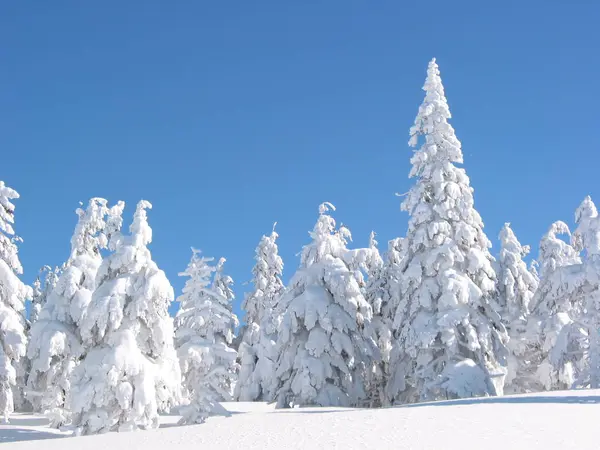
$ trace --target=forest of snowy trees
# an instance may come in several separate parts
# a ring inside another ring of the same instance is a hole
[[[550,390],[600,387],[600,216],[590,196],[574,211],[576,227],[572,232],[564,221],[556,221],[541,239],[536,261],[524,262],[531,248],[520,243],[508,222],[501,228],[496,255],[474,203],[473,190],[464,168],[461,144],[449,122],[451,116],[435,58],[428,66],[424,98],[410,132],[412,186],[400,206],[410,217],[405,235],[391,240],[382,253],[372,232],[367,248],[349,248],[350,229],[336,224],[332,203],[315,204],[316,222],[287,286],[283,281],[284,262],[279,255],[275,228],[257,242],[251,289],[242,300],[243,325],[233,312],[234,294],[225,259],[203,256],[195,248],[182,275],[187,281],[179,296],[151,256],[152,230],[148,221],[149,201],[139,201],[128,230],[123,225],[124,203],[94,198],[78,209],[69,258],[59,267],[44,267],[31,287],[23,283],[14,203],[20,195],[0,180],[0,408],[6,422],[14,411],[31,411],[48,416],[53,427],[68,427],[78,434],[157,428],[159,415],[174,410],[182,416],[181,424],[203,423],[210,415],[223,412],[220,401],[274,401],[279,408],[314,406],[379,407],[444,399],[512,394]],[[168,314],[168,307],[177,298],[180,308],[174,318]]]

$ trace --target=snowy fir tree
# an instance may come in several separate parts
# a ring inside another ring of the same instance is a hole
[[[571,300],[571,318],[574,322],[570,328],[563,328],[560,339],[568,343],[567,350],[571,355],[575,354],[574,363],[579,370],[578,377],[575,381],[576,386],[589,387],[593,389],[600,389],[600,217],[592,200],[588,195],[577,210],[576,215],[577,228],[573,236],[573,244],[577,250],[583,250],[582,259],[579,271],[575,272],[577,266],[573,266],[570,272],[572,285],[576,285]],[[574,353],[573,348],[581,350]]]
[[[53,268],[47,265],[41,268],[38,276],[33,284],[33,290],[31,302],[31,308],[29,317],[29,321],[32,325],[37,321],[40,310],[45,303],[51,291],[55,287],[62,270],[64,267],[58,267]],[[42,284],[42,276],[45,278]]]
[[[23,271],[18,255],[17,243],[21,241],[15,234],[13,229],[15,208],[12,200],[19,198],[19,194],[0,180],[0,344],[0,412],[6,422],[14,409],[14,393],[16,389],[18,371],[26,352],[26,321],[24,316],[25,306],[25,301],[32,297],[32,289],[24,284],[19,278]]]
[[[48,415],[52,426],[58,427],[68,422],[69,416],[65,403],[70,390],[70,375],[84,352],[78,328],[78,322],[83,316],[95,288],[95,278],[102,259],[100,250],[106,247],[105,218],[109,212],[106,199],[92,198],[86,209],[77,208],[78,221],[71,242],[71,252],[57,281],[46,281],[46,286],[54,284],[46,300],[42,302],[39,317],[32,325],[27,354],[31,364],[27,387],[27,395],[35,411]],[[121,202],[114,207],[120,212],[124,208]],[[57,273],[49,270],[48,273]]]
[[[578,363],[582,351],[580,329],[572,319],[582,309],[581,296],[578,294],[582,275],[580,254],[572,245],[557,237],[561,235],[571,236],[569,228],[565,222],[558,221],[553,223],[540,242],[539,256],[540,276],[539,286],[532,300],[531,313],[528,322],[528,343],[532,364],[537,366],[536,376],[541,388],[547,390],[570,389],[577,377]]]
[[[425,138],[411,159],[412,169],[409,176],[417,179],[401,206],[409,215],[407,239],[408,252],[402,270],[402,302],[396,313],[393,325],[399,348],[395,355],[396,373],[392,374],[389,390],[396,402],[404,402],[502,394],[505,374],[507,333],[498,313],[496,303],[496,275],[492,265],[493,259],[489,252],[490,243],[483,230],[483,222],[474,207],[473,190],[464,169],[455,167],[463,162],[461,145],[448,121],[451,117],[435,58],[430,62],[424,89],[426,95],[410,133],[410,146],[417,147],[420,137]]]
[[[380,270],[371,276],[366,287],[366,298],[373,309],[372,327],[375,333],[375,337],[381,356],[381,360],[374,363],[373,371],[369,374],[368,383],[368,398],[367,405],[371,407],[388,406],[392,403],[392,396],[387,388],[392,386],[390,382],[391,375],[397,371],[396,364],[400,362],[397,342],[393,336],[393,324],[396,312],[401,302],[400,291],[401,269],[406,253],[406,240],[402,238],[396,238],[388,242],[388,248],[384,256],[383,265]]]
[[[385,388],[389,374],[389,367],[390,353],[392,349],[392,338],[391,321],[389,316],[390,292],[393,282],[390,276],[394,273],[391,269],[393,264],[389,259],[385,264],[378,251],[374,232],[372,232],[369,239],[369,247],[372,251],[374,256],[367,274],[367,280],[364,291],[365,300],[371,305],[373,315],[370,325],[370,334],[367,328],[367,334],[376,341],[380,355],[380,359],[374,361],[365,374],[366,394],[365,406],[374,407],[389,406],[390,403],[386,394]],[[390,241],[390,250],[389,254],[393,254],[392,241]]]
[[[278,301],[285,287],[281,279],[283,270],[283,259],[279,256],[276,242],[278,235],[274,228],[270,236],[263,236],[256,250],[255,259],[256,263],[253,269],[253,280],[254,290],[244,298],[242,308],[246,313],[246,324],[242,341],[239,349],[240,371],[234,397],[239,401],[262,401],[271,399],[273,380],[276,360],[278,355],[277,350],[278,333],[281,321],[281,315],[278,309]]]
[[[81,363],[74,369],[71,386],[70,405],[76,434],[87,434],[157,428],[159,424],[159,411],[165,411],[179,402],[181,377],[173,340],[173,323],[168,314],[168,308],[174,297],[173,290],[164,272],[157,267],[147,247],[152,240],[152,231],[148,224],[146,211],[152,204],[143,200],[138,203],[128,237],[112,231],[110,246],[115,251],[102,261],[96,277],[96,288],[80,322],[80,331],[83,343],[89,349]],[[121,218],[114,216],[107,219],[107,227],[115,229]]]
[[[201,257],[198,250],[193,249],[193,254],[187,269],[179,275],[188,277],[181,296],[177,299],[180,304],[180,308],[176,316],[176,342],[184,385],[189,403],[180,409],[182,415],[181,424],[203,423],[209,415],[224,412],[218,402],[231,399],[237,365],[236,361],[237,353],[231,346],[234,328],[238,325],[237,317],[232,313],[231,301],[234,297],[230,287],[231,279],[222,273],[224,259],[220,260],[218,266],[214,267],[209,264],[214,259]],[[214,272],[216,277],[211,285],[211,276]]]
[[[566,242],[557,236],[564,235],[571,237],[571,233],[567,224],[561,221],[557,221],[551,225],[549,229],[540,242],[538,262],[541,278],[545,278],[550,281],[552,272],[559,268],[581,263],[581,259],[578,252],[571,244]]]
[[[373,339],[363,333],[363,329],[370,326],[372,311],[364,296],[356,276],[356,256],[362,254],[350,251],[346,247],[347,231],[336,230],[334,219],[326,213],[334,206],[326,202],[319,207],[320,216],[311,234],[312,242],[304,247],[299,268],[291,280],[281,300],[285,312],[280,333],[281,348],[275,375],[277,406],[281,408],[293,406],[350,406],[362,404],[366,396],[363,376],[366,368],[371,367],[373,359],[379,359],[377,347]]]
[[[537,289],[538,283],[537,279],[529,270],[523,259],[530,251],[529,246],[522,246],[508,223],[506,222],[499,235],[501,246],[497,266],[499,299],[502,310],[502,318],[509,335],[508,373],[506,378],[505,393],[521,393],[534,391],[534,375],[536,367],[532,366],[528,343],[529,341],[527,321],[531,301]]]

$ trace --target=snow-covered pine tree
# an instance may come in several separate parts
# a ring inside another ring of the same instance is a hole
[[[373,308],[374,314],[372,322],[376,333],[376,339],[381,355],[381,361],[375,363],[375,370],[372,374],[372,380],[369,384],[369,406],[388,406],[392,404],[392,398],[393,374],[400,372],[395,365],[401,362],[400,350],[393,335],[393,324],[396,312],[402,300],[400,296],[401,288],[401,269],[406,253],[406,240],[402,238],[396,238],[388,241],[388,248],[384,256],[383,266],[378,275],[373,276],[373,281],[368,283],[366,290],[366,297]]]
[[[396,312],[402,300],[400,296],[401,286],[401,268],[407,251],[405,238],[396,238],[388,241],[388,248],[384,256],[381,269],[369,278],[365,291],[365,297],[373,309],[372,327],[375,331],[375,337],[381,356],[381,360],[374,363],[374,370],[370,375],[371,379],[368,383],[368,400],[367,405],[371,407],[388,406],[392,403],[390,393],[392,385],[391,375],[398,372],[396,366],[401,360],[397,343],[393,336],[393,324]]]
[[[573,318],[582,307],[581,297],[577,295],[583,273],[579,253],[573,246],[558,237],[560,235],[570,236],[570,230],[566,223],[558,221],[553,223],[540,242],[539,255],[540,279],[538,288],[532,300],[531,314],[528,320],[528,351],[532,365],[537,366],[536,377],[541,388],[546,390],[565,389],[571,388],[577,377],[578,367],[582,352],[580,327],[573,322]]]
[[[372,365],[365,374],[366,394],[365,406],[372,407],[390,406],[385,390],[385,386],[389,377],[389,361],[392,344],[391,322],[388,314],[391,284],[391,271],[390,260],[384,262],[379,253],[375,233],[371,232],[369,239],[369,247],[373,254],[372,262],[369,266],[367,273],[367,280],[364,290],[365,299],[372,308],[373,315],[370,325],[370,335],[375,341],[379,349],[380,359],[373,361]]]
[[[578,252],[571,244],[566,242],[558,237],[560,235],[565,235],[571,238],[571,234],[568,225],[560,220],[552,224],[549,229],[540,242],[538,261],[540,273],[540,277],[545,277],[549,279],[550,274],[558,268],[581,263],[581,259]]]
[[[397,309],[393,327],[401,349],[394,355],[401,360],[393,362],[396,368],[390,390],[395,402],[404,402],[502,394],[505,374],[507,334],[497,311],[495,274],[489,249],[491,245],[483,230],[483,222],[474,207],[473,191],[465,170],[454,165],[463,163],[461,145],[448,121],[451,116],[437,65],[434,58],[429,64],[424,90],[426,94],[410,133],[410,146],[417,147],[420,135],[425,139],[411,158],[412,168],[410,176],[418,179],[407,195],[401,207],[410,215],[407,237],[408,253],[402,268],[402,306]]]
[[[278,300],[284,289],[282,280],[283,260],[279,255],[276,241],[278,237],[274,226],[271,235],[262,237],[256,249],[255,259],[256,263],[253,269],[253,291],[247,295],[242,305],[242,309],[246,312],[246,325],[242,341],[239,349],[240,371],[234,397],[239,401],[262,401],[271,399],[275,364],[278,356],[277,347],[278,333],[281,322],[281,315],[278,309]]]
[[[25,333],[26,323],[24,316],[25,306],[25,301],[32,296],[32,289],[24,284],[18,277],[23,271],[18,256],[17,244],[21,239],[15,235],[13,227],[15,207],[11,200],[19,198],[19,194],[0,180],[0,345],[0,413],[6,422],[14,409],[13,389],[16,387],[18,366],[25,355],[27,341]]]
[[[182,295],[176,300],[181,304],[175,320],[176,328],[176,342],[184,385],[189,403],[180,409],[183,424],[203,423],[209,415],[224,411],[217,403],[231,398],[237,365],[236,361],[237,353],[231,346],[234,329],[237,325],[237,318],[232,312],[231,302],[233,294],[229,286],[231,279],[222,274],[224,259],[220,260],[216,268],[209,265],[213,258],[201,257],[198,250],[193,249],[192,258],[186,270],[178,275],[189,277],[185,284]],[[214,282],[211,286],[211,275],[216,271]]]
[[[579,276],[572,277],[572,282],[578,285],[571,300],[572,305],[571,317],[574,322],[571,328],[575,328],[577,332],[566,333],[567,329],[563,328],[560,338],[569,342],[569,347],[575,347],[580,349],[579,356],[580,360],[575,362],[580,370],[575,385],[596,389],[600,388],[600,218],[596,207],[591,198],[587,196],[577,210],[575,215],[578,227],[573,235],[573,244],[577,250],[583,250],[581,270]]]
[[[508,343],[509,352],[508,363],[508,370],[505,387],[505,393],[522,393],[537,390],[534,374],[537,367],[533,366],[529,353],[529,340],[527,323],[532,299],[537,289],[538,283],[536,278],[529,270],[523,259],[530,251],[529,246],[522,246],[508,223],[506,222],[499,235],[501,246],[497,266],[499,299],[502,310],[501,315],[508,332],[510,339]]]
[[[40,302],[39,318],[32,325],[27,354],[31,364],[27,387],[27,395],[35,411],[46,414],[50,419],[51,426],[58,427],[69,421],[69,412],[64,406],[70,390],[70,375],[84,353],[78,327],[78,323],[91,299],[95,286],[95,278],[102,260],[100,249],[106,248],[105,219],[109,212],[106,199],[92,198],[85,210],[77,208],[78,221],[71,242],[71,252],[57,281],[48,275],[58,273],[48,268],[45,287],[50,289],[44,301]],[[121,214],[124,204],[120,202],[112,209],[112,214]]]
[[[32,325],[37,321],[39,313],[49,294],[55,286],[63,267],[56,267],[53,269],[49,266],[45,266],[40,269],[38,276],[32,285],[31,304],[29,311],[29,319],[25,318],[25,309],[23,312],[24,320],[26,325],[25,330],[25,334],[29,339],[31,332]],[[31,362],[27,356],[20,359],[19,363],[15,366],[17,374],[16,388],[13,390],[14,406],[15,411],[26,412],[31,412],[35,409],[31,402],[31,399],[27,398],[27,387],[28,381],[31,371]],[[41,276],[45,276],[42,284]]]
[[[148,224],[146,211],[152,204],[143,200],[138,203],[128,237],[112,231],[110,246],[115,251],[103,260],[96,277],[96,288],[80,324],[80,331],[83,342],[89,349],[83,361],[74,369],[71,387],[70,405],[77,434],[87,434],[157,428],[159,424],[158,410],[166,410],[179,402],[181,376],[173,341],[173,322],[168,313],[168,308],[174,296],[172,288],[164,272],[157,267],[147,246],[152,240],[152,231]],[[120,217],[108,217],[107,226],[114,229],[120,221]]]
[[[40,269],[39,274],[33,284],[33,292],[31,302],[31,308],[29,318],[30,325],[32,325],[37,321],[40,310],[45,303],[50,293],[55,286],[63,268],[56,266],[54,269],[47,265]],[[42,275],[44,279],[42,284]]]
[[[29,312],[29,318],[25,320],[26,325],[25,334],[29,338],[31,334],[31,329],[33,325],[38,319],[39,313],[48,296],[56,284],[63,267],[56,267],[53,269],[47,265],[41,268],[36,279],[32,285],[31,304]],[[17,384],[16,388],[13,392],[15,410],[25,412],[31,412],[35,409],[30,399],[27,398],[28,385],[28,381],[31,371],[31,362],[27,355],[16,365],[17,377]],[[44,276],[44,283],[42,284],[41,276]]]
[[[312,242],[303,248],[300,265],[281,298],[282,307],[285,312],[280,333],[281,348],[275,375],[277,406],[282,407],[315,405],[324,406],[349,406],[361,404],[365,399],[364,370],[372,365],[372,359],[379,357],[376,343],[367,335],[363,334],[363,327],[370,327],[372,311],[362,292],[356,276],[356,257],[363,253],[347,250],[346,245],[349,234],[348,229],[336,230],[335,221],[327,212],[335,207],[327,202],[319,206],[320,216],[311,234]]]
[[[47,270],[45,269],[50,269],[50,266],[44,266],[40,271],[38,275],[32,285],[31,309],[29,317],[30,322],[32,323],[36,321],[42,304],[41,298],[44,292],[42,288],[42,284],[40,276]]]

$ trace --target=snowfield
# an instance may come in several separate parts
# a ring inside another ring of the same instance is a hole
[[[211,417],[202,425],[176,426],[177,416],[163,416],[160,430],[108,434],[61,439],[65,434],[47,428],[47,420],[32,416],[15,415],[10,425],[0,425],[0,443],[10,443],[10,447],[18,450],[39,449],[42,438],[44,450],[107,450],[132,450],[227,449],[266,450],[318,448],[329,449],[359,449],[366,448],[393,449],[512,449],[598,449],[599,445],[596,430],[600,399],[600,390],[580,390],[516,396],[497,397],[431,403],[384,409],[306,408],[293,410],[275,410],[273,406],[263,403],[224,403],[225,408],[233,414],[229,417]]]

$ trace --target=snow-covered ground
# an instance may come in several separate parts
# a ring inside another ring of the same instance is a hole
[[[0,443],[10,443],[10,448],[21,450],[31,449],[58,450],[134,450],[227,449],[262,450],[315,448],[328,449],[442,449],[446,450],[541,449],[600,449],[600,438],[596,433],[600,407],[600,391],[580,391],[554,392],[520,396],[441,402],[386,409],[361,410],[337,408],[313,408],[275,411],[272,406],[261,403],[226,403],[226,408],[232,413],[231,417],[212,417],[203,425],[176,427],[177,416],[165,416],[160,430],[146,432],[112,433],[103,435],[61,439],[65,435],[48,428],[45,420],[34,416],[16,415],[9,425],[0,425]]]

